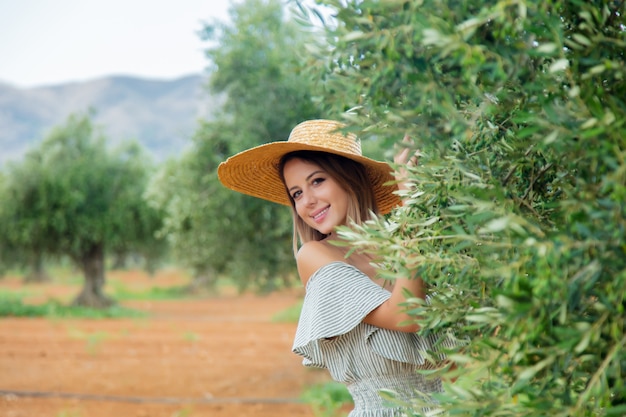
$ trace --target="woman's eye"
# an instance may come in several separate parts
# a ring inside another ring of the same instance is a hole
[[[296,200],[301,194],[303,192],[299,191],[297,191],[292,194],[292,199]]]
[[[316,185],[320,184],[326,180],[323,178],[317,178],[312,181],[313,186],[314,185]]]

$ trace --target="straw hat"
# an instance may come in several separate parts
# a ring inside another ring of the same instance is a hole
[[[393,192],[397,190],[397,185],[383,185],[394,180],[391,167],[387,163],[378,161],[362,156],[360,141],[354,134],[344,134],[338,130],[344,126],[338,122],[329,120],[311,120],[300,123],[292,130],[288,140],[264,144],[236,154],[220,164],[218,168],[218,176],[223,185],[235,191],[284,205],[292,206],[279,172],[279,164],[282,157],[290,152],[306,150],[325,152],[342,156],[362,164],[365,168],[373,189],[379,212],[383,214],[388,213],[395,206],[400,204],[400,198]]]

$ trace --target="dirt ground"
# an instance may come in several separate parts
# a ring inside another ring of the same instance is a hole
[[[244,417],[315,417],[310,407],[298,399],[307,386],[329,380],[326,372],[304,368],[299,358],[290,351],[296,324],[274,323],[272,315],[298,303],[301,292],[292,291],[264,296],[230,294],[191,300],[143,301],[124,301],[123,305],[150,313],[148,318],[87,320],[83,319],[0,318],[0,417]],[[15,277],[0,280],[2,290],[26,288],[33,293],[31,303],[51,297],[69,300],[79,289],[74,285],[42,284],[26,287]],[[142,273],[118,272],[112,280],[134,290],[155,286],[179,285],[180,278],[170,273],[147,279]]]

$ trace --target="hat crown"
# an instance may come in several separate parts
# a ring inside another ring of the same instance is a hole
[[[298,143],[325,148],[332,152],[336,151],[355,155],[362,156],[361,143],[355,134],[351,133],[344,133],[339,130],[346,126],[338,122],[327,120],[311,120],[300,123],[293,129],[287,141],[293,143]]]

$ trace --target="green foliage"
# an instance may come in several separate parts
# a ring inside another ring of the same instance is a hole
[[[9,234],[8,230],[10,219],[9,207],[5,204],[0,204],[0,277],[6,274],[9,269],[16,267],[20,265],[20,252],[16,249],[15,244],[12,238]],[[7,180],[4,172],[0,170],[0,198],[7,195]]]
[[[10,230],[18,245],[56,254],[67,255],[79,260],[90,245],[105,242],[112,249],[150,240],[155,226],[159,224],[159,215],[147,207],[141,197],[150,172],[149,160],[137,143],[128,143],[113,151],[106,149],[105,138],[92,126],[89,116],[71,115],[65,125],[53,129],[41,146],[30,151],[21,164],[12,164],[9,168],[5,210],[11,213],[13,222]]]
[[[65,125],[54,128],[40,146],[30,151],[22,162],[10,165],[2,192],[3,202],[0,216],[9,246],[39,262],[44,255],[68,256],[83,269],[86,281],[84,297],[92,296],[95,304],[104,297],[99,291],[104,282],[104,254],[106,250],[152,254],[164,245],[154,237],[154,231],[160,226],[161,214],[148,206],[142,196],[151,168],[147,158],[137,144],[126,144],[111,152],[106,146],[105,139],[92,124],[89,115],[71,115]]]
[[[111,230],[108,246],[110,251],[121,256],[140,255],[145,261],[145,268],[149,271],[153,271],[156,264],[166,256],[168,248],[165,240],[158,237],[155,232],[161,227],[163,219],[163,213],[148,205],[144,196],[148,183],[157,169],[137,142],[127,142],[112,151],[111,158],[119,164],[117,175],[121,180],[127,182],[122,186],[116,185],[116,196],[111,202],[110,210],[112,214],[109,226]]]
[[[302,400],[310,404],[316,417],[339,417],[347,414],[341,410],[346,406],[353,404],[352,397],[344,384],[336,382],[328,382],[328,383],[311,386],[301,395]]]
[[[302,300],[287,309],[277,313],[272,317],[272,321],[274,322],[297,323],[300,316],[301,311],[302,307]]]
[[[216,174],[218,164],[234,153],[269,141],[286,139],[292,127],[301,120],[315,116],[310,83],[300,76],[297,57],[307,38],[286,18],[280,1],[249,0],[231,7],[230,24],[217,22],[207,24],[203,33],[206,40],[216,40],[219,46],[207,50],[206,54],[214,70],[208,87],[216,94],[223,94],[224,107],[212,120],[200,124],[194,136],[191,150],[178,161],[171,161],[154,180],[148,193],[150,201],[167,214],[162,232],[171,242],[176,258],[193,269],[194,275],[215,285],[218,275],[228,275],[242,289],[249,288],[266,291],[292,284],[295,268],[291,246],[292,229],[289,209],[236,193],[222,186]]]
[[[302,77],[299,59],[311,37],[299,29],[285,12],[283,4],[280,0],[247,0],[230,8],[230,23],[214,22],[205,26],[203,33],[206,40],[217,40],[217,46],[206,50],[207,59],[214,70],[210,82],[210,89],[216,94],[225,94],[226,98],[223,109],[225,116],[237,130],[257,134],[253,144],[258,144],[271,140],[282,140],[287,136],[273,136],[277,134],[288,134],[293,127],[293,121],[314,116],[317,111],[311,99],[311,84]],[[231,150],[241,150],[250,145],[250,137],[233,137],[226,141]]]
[[[188,298],[190,297],[189,285],[166,287],[150,287],[149,289],[141,291],[132,291],[128,289],[121,283],[110,283],[111,291],[117,300],[170,300]]]
[[[406,205],[387,218],[343,234],[356,246],[373,252],[388,265],[387,279],[418,273],[432,286],[432,302],[427,307],[413,300],[408,303],[426,332],[452,329],[459,338],[470,337],[471,343],[451,358],[469,369],[438,398],[442,409],[455,416],[582,416],[623,415],[626,410],[625,366],[626,222],[626,85],[624,3],[612,1],[501,1],[478,3],[439,0],[324,2],[336,10],[337,21],[327,27],[330,56],[313,55],[308,67],[328,113],[350,110],[344,117],[366,137],[377,137],[391,149],[407,132],[421,154],[419,166],[408,172],[414,186],[406,195]],[[415,399],[416,416],[422,404]]]
[[[42,304],[24,304],[19,295],[13,294],[6,294],[0,293],[0,317],[35,317],[58,318],[85,318],[92,319],[115,318],[125,318],[132,317],[136,318],[145,317],[144,313],[119,306],[111,306],[105,309],[99,309],[76,306],[68,306],[56,300],[49,300]]]

